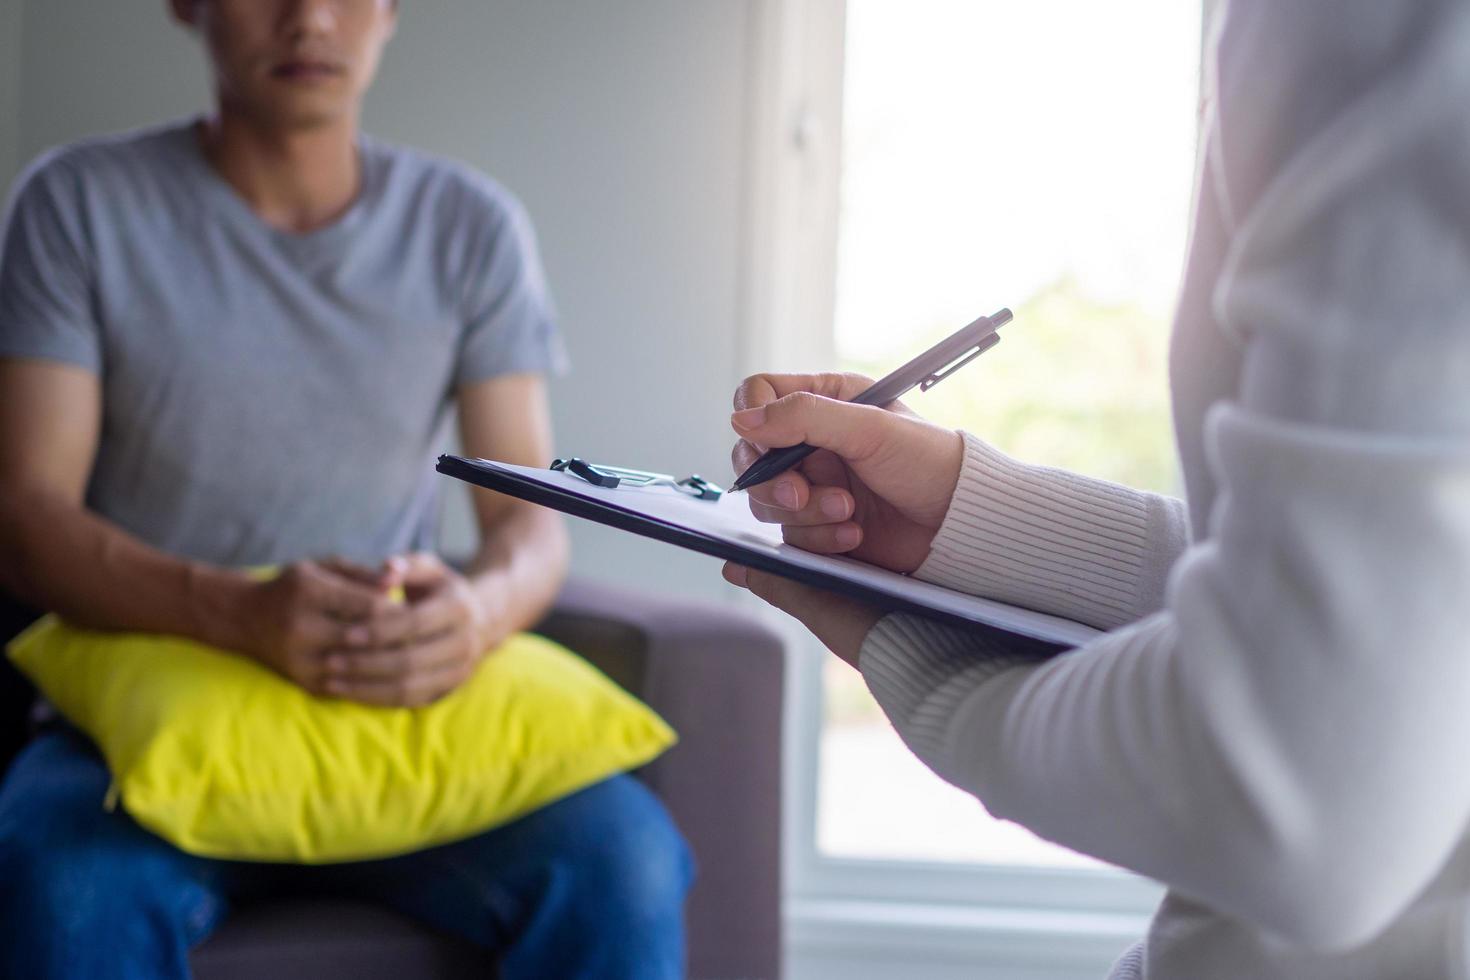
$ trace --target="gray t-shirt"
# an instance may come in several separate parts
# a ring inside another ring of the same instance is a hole
[[[368,561],[409,549],[432,548],[437,519],[435,457],[444,445],[456,388],[504,373],[559,373],[565,362],[530,223],[519,203],[493,181],[462,165],[362,138],[362,191],[347,212],[327,227],[299,236],[265,225],[201,155],[193,121],[68,146],[43,156],[19,182],[10,204],[0,259],[0,356],[49,359],[84,366],[103,379],[101,443],[86,494],[90,508],[156,547],[178,555],[229,565],[276,563],[333,553]]]

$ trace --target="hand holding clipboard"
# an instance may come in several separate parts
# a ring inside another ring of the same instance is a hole
[[[732,489],[751,487],[750,509],[759,520],[780,526],[785,541],[814,553],[849,556],[895,572],[912,573],[924,561],[953,496],[963,458],[963,439],[957,432],[925,422],[901,406],[885,408],[914,386],[925,391],[1000,341],[996,330],[1012,318],[1006,309],[978,319],[874,384],[854,375],[759,375],[746,380],[736,394],[732,426],[741,438],[732,455],[737,470],[744,470]],[[872,610],[809,591],[786,580],[749,574],[740,566],[726,566],[725,577],[797,617],[841,656],[851,659],[878,615]],[[773,447],[758,457],[758,447]]]

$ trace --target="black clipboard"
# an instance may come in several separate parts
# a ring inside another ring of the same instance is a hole
[[[521,474],[493,462],[446,454],[439,457],[435,470],[445,475],[581,518],[720,559],[734,562],[846,596],[886,611],[904,611],[969,629],[987,632],[1005,640],[1008,650],[1043,658],[1072,648],[1094,631],[1069,623],[1065,624],[1086,632],[1067,642],[1037,631],[1009,627],[939,609],[834,574],[793,564],[751,548],[621,506],[609,500],[594,499]],[[1052,617],[1041,617],[1057,623],[1065,623]]]

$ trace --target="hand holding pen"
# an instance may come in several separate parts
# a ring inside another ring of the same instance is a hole
[[[953,495],[963,455],[963,439],[957,432],[924,421],[894,400],[910,388],[932,386],[997,342],[996,329],[1012,317],[1007,309],[991,317],[983,317],[876,383],[852,374],[758,375],[746,380],[737,391],[732,425],[741,438],[732,455],[735,470],[743,474],[734,487],[750,487],[751,511],[762,521],[781,524],[785,541],[810,551],[851,556],[899,572],[912,572],[924,560]]]
[[[1011,310],[1003,308],[995,314],[978,318],[878,381],[869,385],[850,399],[853,403],[881,407],[895,401],[915,386],[925,392],[1000,342],[997,329],[1012,319]],[[773,449],[754,462],[737,480],[731,489],[737,491],[765,482],[795,465],[815,450],[809,445],[799,444]]]

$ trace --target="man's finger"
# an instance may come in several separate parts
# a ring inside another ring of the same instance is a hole
[[[318,651],[324,650],[340,643],[344,627],[343,620],[333,613],[324,609],[314,609],[299,615],[293,621],[291,627],[299,641],[304,641],[305,648]]]
[[[388,604],[385,595],[381,588],[355,581],[308,564],[303,566],[302,581],[307,599],[312,605],[342,620],[362,620],[372,616],[379,609]]]
[[[382,590],[388,587],[390,578],[388,570],[384,565],[370,566],[351,561],[340,557],[332,557],[315,562],[319,567],[350,581]]]
[[[368,680],[390,680],[433,669],[447,662],[455,662],[461,659],[464,641],[455,630],[451,630],[396,648],[339,649],[329,650],[325,665],[328,677],[350,682]]]
[[[326,691],[331,696],[373,705],[393,707],[414,707],[427,704],[448,693],[466,680],[473,672],[473,664],[457,661],[425,671],[395,678],[349,681],[327,681]]]
[[[436,555],[429,552],[416,552],[396,557],[395,561],[399,563],[402,584],[407,588],[420,589],[429,588],[446,580],[454,572]]]
[[[348,625],[342,632],[341,645],[351,648],[388,648],[405,644],[427,637],[436,635],[450,628],[459,621],[459,607],[445,596],[437,596],[415,603],[392,604],[381,608],[371,617]]]

